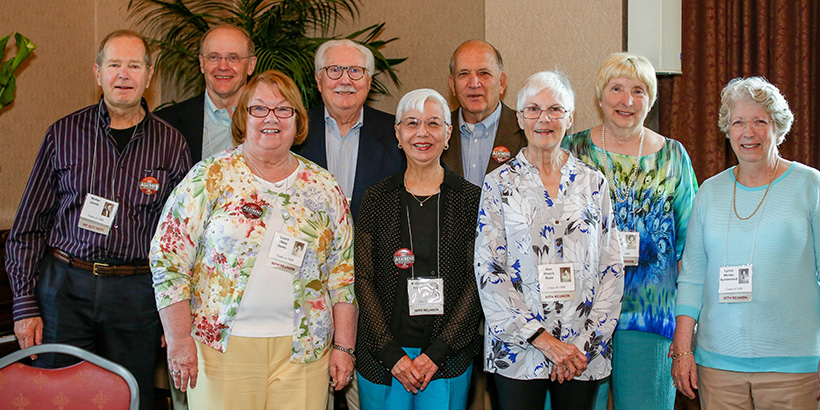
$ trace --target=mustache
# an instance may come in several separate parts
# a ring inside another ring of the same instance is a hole
[[[355,93],[356,89],[352,86],[348,85],[341,85],[333,89],[333,92],[350,92]]]

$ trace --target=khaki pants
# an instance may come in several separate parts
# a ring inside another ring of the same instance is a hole
[[[326,405],[329,379],[329,354],[314,362],[303,364],[290,362],[292,336],[269,338],[251,338],[232,336],[224,354],[197,341],[198,357],[198,379],[196,388],[188,390],[189,407],[196,410],[213,409],[324,410]]]
[[[737,409],[760,410],[779,410],[783,409],[798,410],[818,410],[818,401],[814,398],[820,387],[817,373],[732,372],[702,366],[698,366],[698,382],[700,402],[702,409],[707,410]]]

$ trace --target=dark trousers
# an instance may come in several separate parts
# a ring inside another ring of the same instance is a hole
[[[519,380],[508,378],[493,373],[493,377],[498,394],[499,410],[543,410],[544,408],[547,390],[549,390],[551,399],[551,409],[556,410],[593,410],[597,395],[599,381],[586,381],[572,380],[561,383],[547,379]]]
[[[135,376],[140,388],[140,409],[153,409],[153,375],[161,333],[161,327],[154,299],[154,294],[149,274],[120,277],[95,276],[90,272],[74,268],[48,254],[41,263],[39,269],[40,275],[37,290],[38,301],[44,325],[43,343],[62,343],[77,346],[124,366]],[[74,363],[78,360],[68,356],[51,354],[39,356],[34,362],[35,366],[46,368],[60,368]]]

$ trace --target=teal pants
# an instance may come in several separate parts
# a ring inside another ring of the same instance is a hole
[[[671,359],[666,356],[672,340],[653,333],[625,330],[619,330],[614,333],[613,350],[613,368],[611,377],[603,380],[600,384],[595,410],[606,410],[610,386],[612,386],[615,410],[639,409],[644,410],[673,410],[676,390],[672,384],[671,371]],[[544,410],[552,410],[548,399]]]
[[[383,409],[398,410],[462,410],[466,408],[468,392],[471,380],[472,364],[462,374],[453,378],[445,379],[437,379],[430,382],[424,391],[420,391],[416,394],[406,391],[403,386],[397,379],[393,378],[390,386],[373,383],[364,378],[361,374],[358,375],[359,385],[359,397],[361,410],[379,410]],[[421,353],[419,348],[403,348],[412,360]]]

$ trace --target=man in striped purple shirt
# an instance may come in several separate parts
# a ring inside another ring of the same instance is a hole
[[[6,247],[6,266],[13,293],[14,330],[21,348],[43,343],[66,343],[84,348],[123,365],[133,373],[139,383],[141,408],[153,408],[153,373],[161,332],[147,260],[150,241],[166,198],[192,165],[186,142],[179,132],[150,113],[143,96],[153,72],[148,46],[140,34],[120,29],[110,34],[101,43],[93,71],[104,93],[99,102],[58,120],[47,131],[19,207]],[[43,355],[33,362],[40,367],[61,367],[69,363],[64,356]]]

